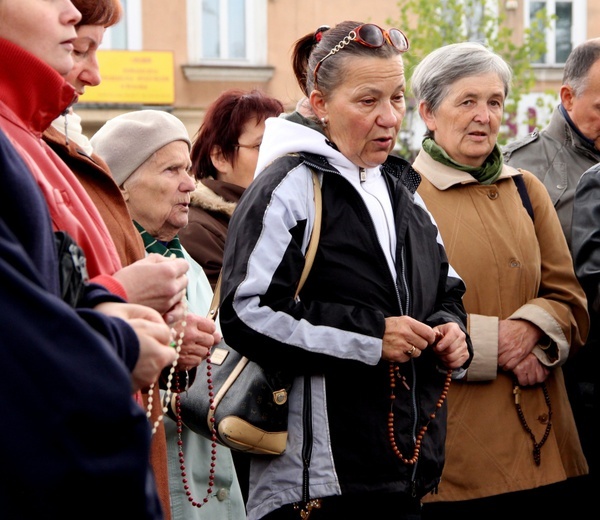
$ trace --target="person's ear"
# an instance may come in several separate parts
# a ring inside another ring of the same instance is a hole
[[[128,201],[130,197],[129,192],[124,186],[120,186],[119,188],[123,197],[126,203]]]
[[[562,85],[559,90],[561,102],[562,104],[567,111],[571,110],[573,106],[574,98],[576,97],[572,87],[569,85]]]
[[[315,115],[319,120],[328,120],[327,104],[323,95],[320,90],[313,90],[309,97],[310,104]]]
[[[437,129],[436,121],[435,117],[433,113],[430,109],[428,104],[424,101],[420,101],[418,109],[420,115],[423,121],[426,125],[428,129],[433,132]]]
[[[210,157],[212,163],[214,167],[218,172],[222,172],[226,171],[230,164],[226,160],[219,145],[214,145],[211,150]]]

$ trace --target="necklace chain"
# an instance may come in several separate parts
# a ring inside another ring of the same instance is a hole
[[[171,347],[175,348],[176,352],[176,356],[170,368],[167,379],[165,395],[161,403],[161,412],[154,422],[152,428],[151,435],[154,436],[160,424],[163,420],[165,415],[168,411],[168,406],[172,396],[172,385],[174,376],[179,359],[183,343],[187,321],[188,307],[186,297],[182,300],[184,305],[183,318],[181,324],[181,330],[178,337],[175,330],[171,329],[173,337],[177,337],[176,341],[171,342]],[[151,419],[154,397],[154,390],[157,383],[152,383],[149,387],[147,394],[147,405],[146,416],[150,422]],[[174,259],[177,257],[173,252],[168,258]]]
[[[209,500],[212,495],[215,481],[215,471],[217,455],[217,436],[213,419],[211,453],[211,461],[207,494],[201,502],[194,499],[191,492],[187,477],[183,447],[182,431],[184,426],[181,416],[180,391],[181,393],[179,373],[176,369],[179,359],[184,339],[188,310],[187,301],[184,297],[184,315],[181,325],[181,330],[177,338],[176,332],[172,328],[172,334],[178,339],[170,344],[175,348],[177,355],[170,368],[166,385],[166,391],[161,404],[161,413],[154,422],[152,428],[152,436],[155,434],[162,420],[168,412],[173,393],[173,381],[175,388],[175,419],[177,428],[178,446],[178,453],[183,486],[187,497],[192,506],[200,508]],[[207,381],[209,390],[210,406],[214,405],[214,397],[212,381],[212,366],[209,349],[208,355],[205,360],[207,372]],[[151,383],[146,397],[148,402],[146,414],[147,418],[151,420],[153,405],[155,383]],[[172,259],[176,255],[171,255]]]
[[[175,380],[176,391],[175,398],[175,412],[177,428],[178,442],[179,452],[178,452],[182,481],[185,492],[189,502],[193,507],[200,508],[207,503],[213,494],[213,489],[215,482],[215,472],[217,457],[217,436],[213,421],[211,431],[211,460],[208,485],[205,496],[202,501],[198,501],[193,497],[188,482],[184,456],[182,435],[183,429],[183,422],[181,416],[181,410],[179,380],[179,374],[175,373]],[[209,354],[205,360],[208,386],[210,408],[214,403],[214,396],[212,380],[212,366]]]

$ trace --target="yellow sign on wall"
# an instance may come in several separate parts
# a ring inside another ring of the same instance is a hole
[[[174,65],[173,52],[104,50],[97,53],[102,82],[97,87],[87,87],[84,95],[79,98],[79,102],[90,103],[123,103],[169,105],[174,104]]]

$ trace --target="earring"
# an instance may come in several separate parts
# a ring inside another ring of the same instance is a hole
[[[321,120],[320,120],[323,126],[323,127],[327,127],[328,123],[328,119],[327,121],[326,117],[322,117]]]

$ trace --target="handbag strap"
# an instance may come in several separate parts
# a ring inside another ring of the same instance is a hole
[[[317,173],[311,169],[313,182],[315,206],[315,219],[305,257],[305,264],[296,291],[295,296],[297,297],[303,286],[310,272],[317,251],[320,236],[321,226],[322,203],[321,196],[321,185]]]
[[[301,290],[310,272],[317,250],[320,236],[321,226],[322,205],[321,192],[321,185],[317,173],[311,168],[314,192],[315,208],[315,219],[305,257],[305,263],[295,294],[296,298]],[[220,300],[220,294],[222,271],[221,271],[214,289],[213,296],[207,317],[211,319],[215,320],[217,316]]]

